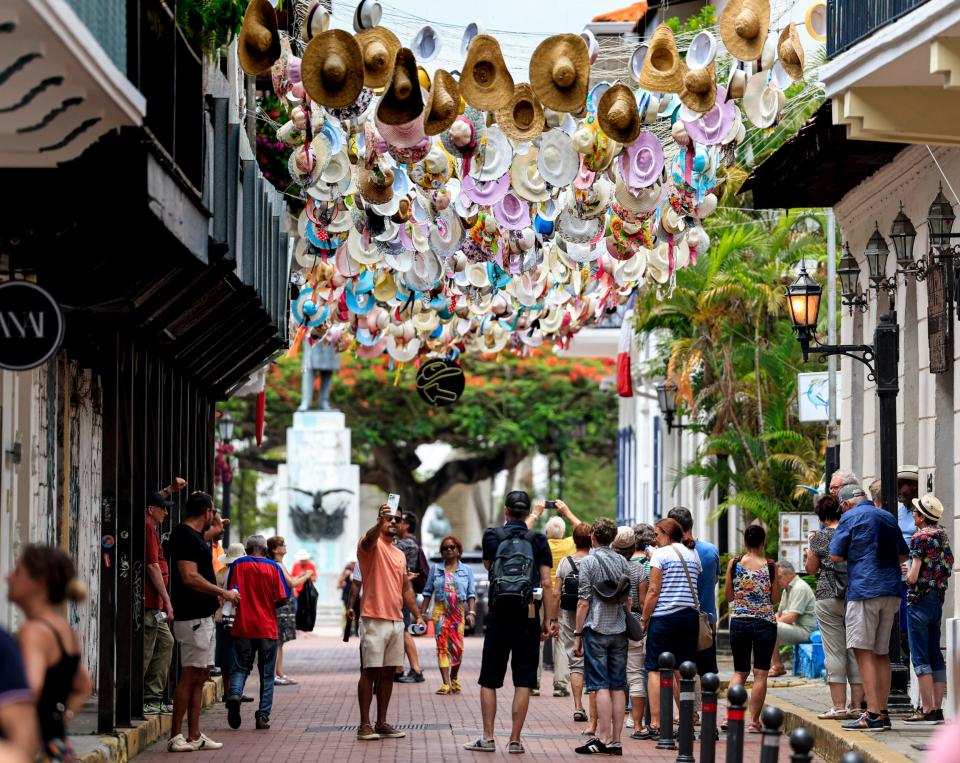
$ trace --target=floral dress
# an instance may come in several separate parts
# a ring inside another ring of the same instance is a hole
[[[439,668],[449,668],[458,666],[462,663],[465,619],[465,604],[458,600],[457,586],[454,580],[454,574],[448,570],[444,570],[444,580],[443,589],[435,592],[434,599],[433,618],[436,624],[436,639]]]

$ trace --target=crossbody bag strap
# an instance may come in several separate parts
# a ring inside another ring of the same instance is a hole
[[[680,552],[677,548],[675,544],[671,544],[671,547],[677,555],[680,560],[686,576],[694,601],[697,602],[697,609],[700,610],[699,603],[699,598],[696,589],[693,584],[687,565]]]

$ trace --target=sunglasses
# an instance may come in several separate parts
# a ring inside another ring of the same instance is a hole
[[[381,514],[380,516],[383,518],[387,518],[388,519],[390,523],[398,523],[400,520],[400,518],[395,516]]]
[[[441,551],[446,551],[451,550],[449,551],[457,550],[457,547],[454,545],[446,545],[441,547]]]

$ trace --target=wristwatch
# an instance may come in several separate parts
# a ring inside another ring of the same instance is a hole
[[[578,638],[581,638],[582,636],[582,632],[574,632],[574,634],[573,635]]]

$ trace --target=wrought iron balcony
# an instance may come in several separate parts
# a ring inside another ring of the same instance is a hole
[[[930,0],[827,0],[828,14],[827,54],[831,58],[849,49],[875,32]]]

